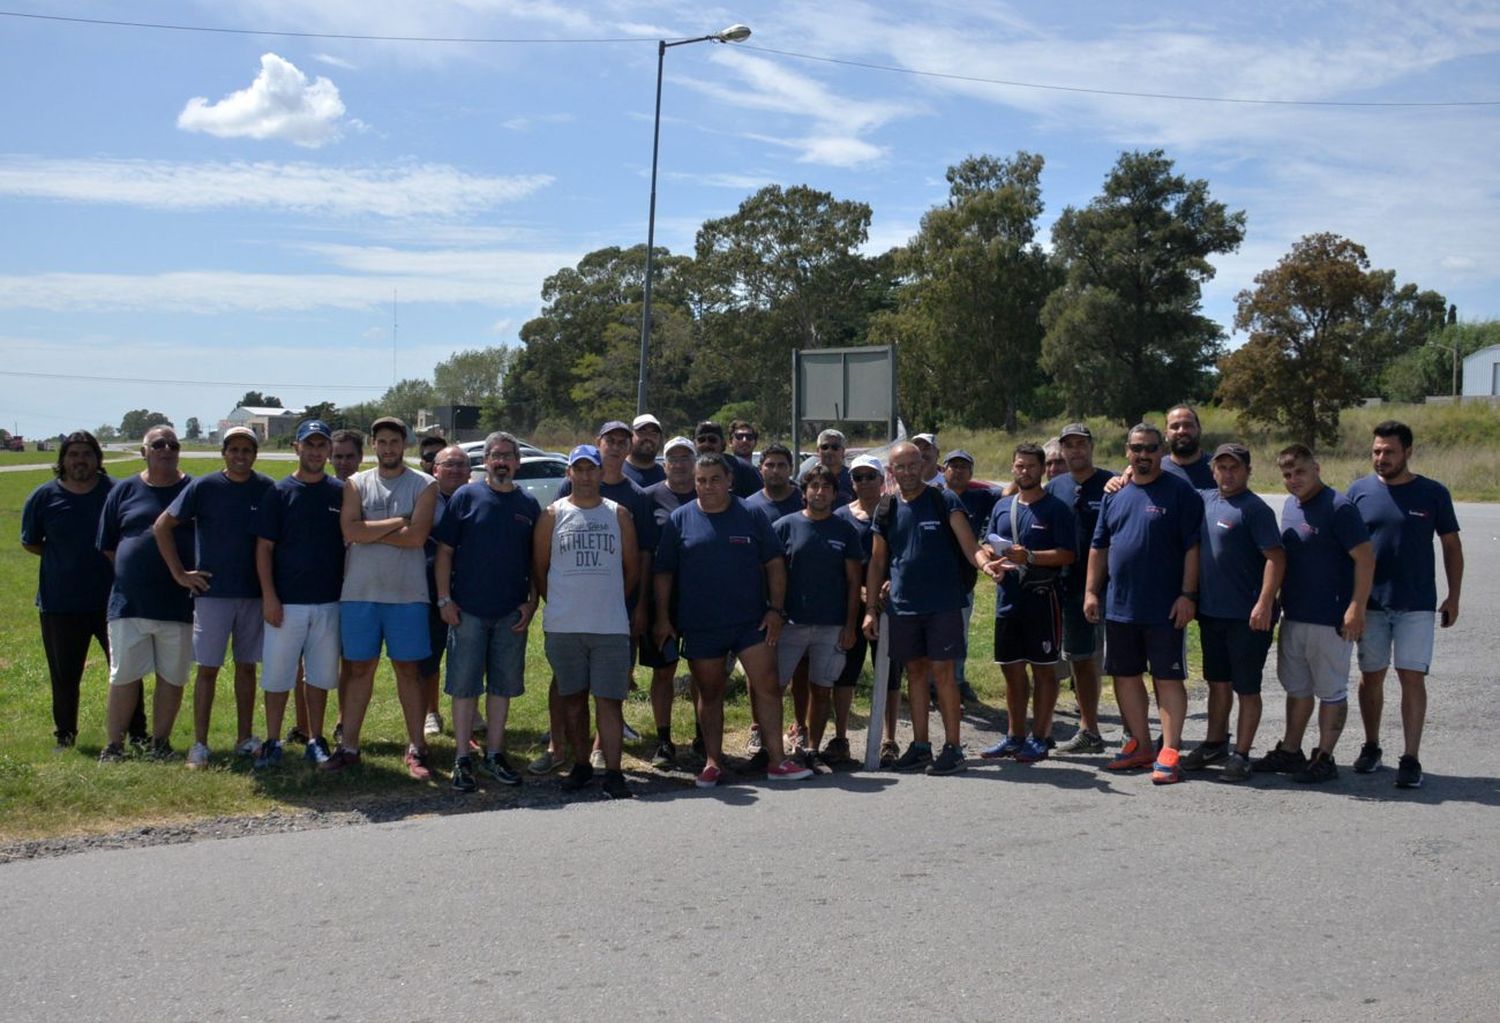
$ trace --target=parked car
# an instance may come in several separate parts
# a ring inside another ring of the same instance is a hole
[[[536,455],[523,455],[516,471],[515,480],[519,488],[534,497],[543,508],[553,502],[566,476],[566,458],[560,455],[543,453]],[[481,464],[471,470],[471,481],[480,481],[486,478],[485,470]]]
[[[471,470],[479,470],[482,474],[484,467],[484,440],[460,443],[458,446],[466,453],[470,460]],[[541,456],[548,456],[561,458],[566,457],[559,453],[544,451],[524,441],[518,441],[519,453],[522,458]]]

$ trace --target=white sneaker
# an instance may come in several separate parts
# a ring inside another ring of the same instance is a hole
[[[596,749],[592,751],[590,758],[590,764],[593,769],[601,771],[607,769],[605,757],[601,749]]]
[[[206,744],[195,742],[189,750],[186,760],[186,767],[195,769],[208,766],[210,762],[210,751]]]
[[[640,741],[640,734],[635,730],[627,722],[623,724],[623,741],[632,743]]]
[[[261,739],[256,736],[252,735],[235,746],[235,753],[240,756],[251,757],[255,756],[259,750],[262,743]]]
[[[443,722],[441,716],[435,712],[429,712],[426,716],[424,726],[424,737],[431,737],[441,735],[443,730]]]

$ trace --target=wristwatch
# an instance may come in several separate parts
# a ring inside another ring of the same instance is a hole
[[[438,597],[435,603],[438,609],[442,609],[452,602],[451,598],[445,597]]]
[[[784,608],[780,607],[769,607],[768,610],[778,615],[784,623],[786,621],[790,618]]]

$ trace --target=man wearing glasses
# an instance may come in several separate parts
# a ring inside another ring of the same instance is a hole
[[[431,651],[421,666],[426,713],[424,721],[424,736],[428,738],[442,734],[444,724],[440,711],[440,669],[447,642],[448,628],[436,604],[437,596],[434,568],[438,544],[435,536],[430,534],[424,547],[429,595],[428,627]],[[434,476],[438,483],[438,493],[434,513],[434,531],[441,520],[450,499],[470,478],[470,460],[462,447],[451,445],[437,451],[425,470]],[[484,725],[482,717],[475,721],[475,734],[483,734]]]
[[[724,432],[721,425],[712,421],[705,421],[698,424],[694,437],[699,454],[712,453],[723,455],[731,478],[731,492],[736,497],[747,498],[760,490],[763,484],[759,474],[746,461],[742,461],[726,449]],[[754,440],[753,435],[749,444],[753,447]]]
[[[639,663],[653,670],[650,693],[657,743],[651,763],[658,770],[671,770],[676,764],[677,750],[671,734],[672,704],[675,695],[674,681],[680,658],[673,646],[661,647],[655,642],[656,604],[652,599],[646,603],[648,614],[648,629],[642,641]],[[694,469],[696,452],[693,442],[682,436],[675,436],[665,445],[666,479],[646,489],[646,495],[653,514],[653,523],[658,534],[675,510],[695,499]],[[677,610],[675,589],[669,602],[669,614],[674,617]]]
[[[836,474],[838,482],[834,508],[838,508],[855,501],[855,490],[849,469],[844,466],[846,439],[842,432],[832,428],[821,431],[817,440],[819,463]]]

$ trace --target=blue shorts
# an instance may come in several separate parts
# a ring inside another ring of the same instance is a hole
[[[966,651],[966,635],[961,607],[952,610],[925,614],[889,615],[890,657],[904,665],[914,660],[955,661],[964,658]]]
[[[459,624],[448,629],[447,670],[444,691],[451,697],[461,699],[476,698],[483,693],[499,697],[518,697],[523,694],[527,633],[511,631],[520,619],[520,609],[502,617],[486,618],[465,612],[461,612]]]
[[[690,660],[707,659],[722,659],[731,653],[735,654],[765,642],[766,634],[761,628],[761,621],[693,631],[682,635],[681,656]]]
[[[1429,672],[1434,646],[1436,611],[1396,611],[1367,608],[1365,630],[1358,644],[1358,661],[1361,672],[1380,671],[1393,665],[1399,670],[1410,670],[1425,674]]]
[[[379,658],[383,639],[388,657],[394,661],[420,662],[430,655],[428,629],[428,604],[424,602],[398,604],[361,601],[342,601],[340,608],[340,634],[344,659],[351,661],[367,661]]]
[[[1106,621],[1106,639],[1105,672],[1112,676],[1130,677],[1144,675],[1148,670],[1155,681],[1182,681],[1186,679],[1185,630],[1177,629],[1169,623],[1147,624]]]

